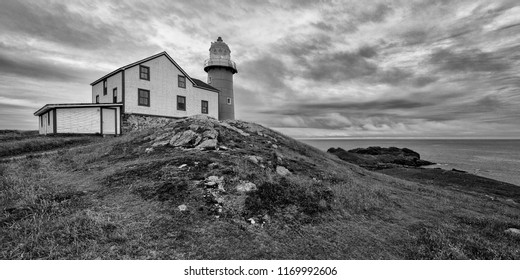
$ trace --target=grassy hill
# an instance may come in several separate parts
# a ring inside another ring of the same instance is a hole
[[[520,211],[516,199],[495,199],[482,191],[470,191],[437,184],[433,181],[408,181],[364,169],[261,126],[240,121],[220,122],[205,118],[190,118],[114,138],[107,138],[55,154],[0,164],[0,259],[311,259],[520,259],[520,237],[504,232],[509,228],[520,228]]]

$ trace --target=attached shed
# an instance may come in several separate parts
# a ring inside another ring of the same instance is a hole
[[[47,104],[33,114],[39,117],[39,130],[40,134],[65,134],[69,133],[80,134],[90,134],[117,135],[121,134],[121,110],[122,104],[118,103],[108,103],[104,104],[88,103],[78,103],[74,104]]]

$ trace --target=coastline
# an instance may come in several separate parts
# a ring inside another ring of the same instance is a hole
[[[387,147],[393,146],[401,148],[409,148],[419,153],[422,159],[437,163],[438,164],[427,168],[439,168],[447,170],[455,169],[465,171],[471,174],[509,183],[520,186],[520,176],[516,173],[520,168],[520,151],[514,148],[520,145],[520,140],[516,139],[502,139],[498,140],[480,139],[364,139],[321,139],[319,140],[299,140],[305,143],[324,151],[331,147],[340,147],[346,150],[362,147],[376,146]]]

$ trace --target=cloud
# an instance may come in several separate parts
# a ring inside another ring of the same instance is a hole
[[[210,43],[221,35],[229,45],[240,72],[234,77],[237,117],[279,128],[285,133],[303,135],[370,136],[515,135],[520,136],[518,125],[520,98],[519,68],[520,23],[517,16],[520,8],[516,0],[487,1],[483,0],[354,1],[205,1],[201,0],[157,1],[15,1],[0,1],[0,109],[3,114],[0,127],[12,126],[6,119],[23,127],[36,128],[31,112],[47,103],[86,102],[90,100],[90,82],[119,67],[165,50],[191,75],[205,80],[202,63],[207,56]]]
[[[306,61],[306,68],[304,68],[304,76],[315,81],[326,82],[338,82],[346,80],[349,80],[373,74],[377,71],[377,65],[369,61],[364,57],[357,53],[347,52],[336,52],[331,54],[318,55],[313,58]]]
[[[493,53],[484,52],[478,49],[472,49],[456,52],[446,49],[436,50],[431,56],[430,62],[438,66],[441,70],[450,71],[490,72],[503,71],[510,67],[509,63],[502,61],[502,59],[492,54]]]
[[[92,77],[98,72],[90,70],[72,67],[37,58],[25,57],[20,57],[13,59],[13,55],[5,54],[0,52],[0,74],[11,76],[15,75],[20,76],[37,79],[64,81],[72,82],[77,81],[85,81],[85,78]]]
[[[83,13],[71,11],[65,3],[56,2],[30,1],[14,1],[8,0],[2,2],[0,12],[0,23],[3,27],[4,33],[7,29],[11,34],[25,34],[29,36],[51,41],[61,44],[69,45],[78,48],[99,48],[111,44],[114,37],[121,37],[127,35],[123,30],[105,23],[102,18],[88,17],[89,13]]]

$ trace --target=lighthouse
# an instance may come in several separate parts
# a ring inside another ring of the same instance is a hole
[[[233,89],[233,75],[238,72],[236,66],[235,62],[232,61],[230,54],[231,52],[227,44],[219,36],[216,42],[212,42],[209,50],[210,54],[209,58],[204,63],[204,69],[208,74],[207,83],[220,91],[219,98],[219,120],[233,119],[235,118],[234,109],[234,102],[235,104]]]

